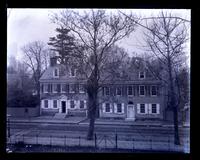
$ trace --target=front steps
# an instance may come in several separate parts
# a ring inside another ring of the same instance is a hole
[[[54,116],[55,119],[63,119],[67,116],[66,113],[56,113]]]

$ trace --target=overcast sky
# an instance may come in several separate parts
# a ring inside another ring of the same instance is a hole
[[[55,31],[56,25],[50,22],[49,15],[53,12],[58,12],[62,9],[8,9],[7,30],[7,58],[11,55],[16,56],[18,60],[19,59],[21,58],[21,47],[27,43],[32,41],[39,40],[43,41],[47,43],[49,39],[49,37],[55,36]],[[119,43],[126,51],[130,53],[134,52],[138,52],[138,54],[143,51],[136,47],[140,45],[143,43],[143,39],[142,34],[143,30],[141,29],[137,29],[136,31],[132,33],[130,37],[125,39],[121,42]],[[132,11],[139,16],[145,17],[157,15],[161,10],[162,9],[133,9]],[[171,10],[171,9],[167,11],[169,11],[176,14],[176,15],[187,19],[190,20],[190,16],[191,10],[179,9],[175,9]],[[121,10],[125,12],[131,11],[129,10]],[[117,10],[113,10],[111,11],[115,11]]]

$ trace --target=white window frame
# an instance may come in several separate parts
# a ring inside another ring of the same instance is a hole
[[[44,107],[45,109],[49,108],[49,100],[45,100],[44,101]],[[47,106],[46,108],[45,102],[47,101]]]
[[[53,76],[54,78],[58,78],[59,76],[59,69],[58,68],[54,68],[53,72]],[[55,72],[57,69],[57,75],[56,77]]]
[[[48,84],[44,84],[44,93],[48,93]]]
[[[157,103],[153,103],[150,105],[151,107],[151,114],[160,114],[160,104]],[[152,112],[153,110],[153,106],[151,105],[156,104],[156,113],[154,113]]]
[[[144,97],[145,95],[145,85],[139,85],[139,97],[140,96]],[[141,91],[140,87],[144,86],[142,87],[144,87],[144,95],[141,95],[140,89]]]
[[[58,107],[58,101],[56,100],[53,100],[53,104],[52,108],[57,109]],[[56,101],[56,107],[54,107],[54,102]]]
[[[105,111],[104,113],[112,113],[112,108],[111,103],[106,102],[105,104],[104,102],[104,107],[105,107],[104,111]],[[109,112],[106,111],[106,103],[107,104],[109,104],[109,109],[110,107]]]
[[[104,87],[104,92],[106,96],[109,96],[110,94],[110,87]],[[106,94],[106,88],[108,88],[109,94]]]
[[[142,114],[140,115],[148,114],[148,104],[144,103],[141,103],[137,104],[137,114]],[[145,109],[145,113],[141,113],[141,104],[144,104]]]
[[[79,93],[85,93],[85,91],[84,84],[79,84]],[[81,89],[82,87],[82,91]]]
[[[151,95],[152,97],[156,97],[157,95],[157,86],[156,85],[152,85],[151,88]],[[152,88],[155,87],[156,94],[154,96],[152,93]]]
[[[61,84],[61,93],[66,93],[65,89],[66,89],[66,84],[63,84],[63,83]],[[64,88],[63,87],[64,86]],[[64,89],[64,90],[63,90]]]
[[[57,85],[58,84],[54,83],[52,89],[53,89],[53,93],[58,93],[57,90]]]
[[[74,100],[69,100],[69,105],[70,109],[76,109],[76,101]],[[74,108],[71,107],[71,101],[75,102],[74,103]]]
[[[146,78],[145,71],[140,71],[139,74],[139,79],[144,79]],[[141,73],[143,73],[144,77],[142,78],[141,77]]]
[[[121,86],[117,86],[119,87],[116,87],[116,95],[118,96],[122,96],[122,87]],[[121,94],[117,94],[118,89],[120,89],[121,93]]]
[[[75,91],[70,89],[72,88],[70,87],[74,86],[75,87],[75,84],[69,84],[69,93],[75,93]],[[76,88],[74,88],[74,89],[75,89]]]
[[[131,85],[130,84],[127,88],[127,95],[129,96],[133,96],[134,95],[133,91],[133,86]],[[131,87],[132,89],[132,94],[129,94],[129,87]]]
[[[70,69],[70,77],[77,77],[76,76],[76,69],[72,67]],[[74,76],[72,74],[72,69],[74,69]]]
[[[140,114],[146,114],[145,109],[145,103],[141,103],[140,106],[140,113],[139,111]],[[142,113],[141,110],[142,105],[144,105],[144,112]]]

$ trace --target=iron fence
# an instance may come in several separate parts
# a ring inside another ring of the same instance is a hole
[[[173,139],[167,138],[169,139],[165,139],[147,138],[140,138],[130,137],[132,136],[127,137],[117,134],[117,133],[112,135],[98,134],[95,133],[93,139],[94,140],[87,140],[83,135],[81,136],[77,136],[55,135],[51,135],[49,136],[37,134],[35,135],[28,135],[24,134],[20,135],[14,135],[10,136],[7,142],[9,144],[14,144],[21,143],[29,145],[33,144],[40,145],[60,146],[67,147],[75,146],[84,147],[89,147],[100,148],[107,149],[105,148],[114,149],[124,149],[139,150],[160,151],[175,151],[189,153],[190,149],[189,140],[182,140],[181,145],[175,145],[173,141]]]

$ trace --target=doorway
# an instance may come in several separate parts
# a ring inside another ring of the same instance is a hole
[[[135,112],[134,105],[127,105],[127,119],[134,120],[135,120]]]
[[[62,111],[60,112],[65,113],[66,113],[66,101],[61,101],[61,105]]]

